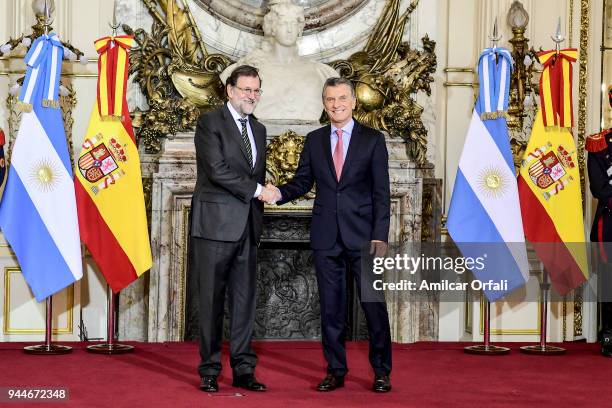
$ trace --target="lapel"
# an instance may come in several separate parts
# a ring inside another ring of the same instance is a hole
[[[257,153],[255,160],[255,167],[259,167],[263,162],[264,164],[266,159],[265,155],[266,151],[266,142],[264,133],[260,131],[259,121],[258,123],[252,115],[249,116],[249,121],[255,142]]]
[[[331,125],[328,125],[320,129],[323,133],[322,138],[322,146],[324,155],[328,164],[328,167],[331,173],[331,178],[337,182],[337,177],[335,171],[335,169],[331,152]]]
[[[350,163],[360,149],[360,143],[362,142],[361,131],[361,127],[358,122],[354,119],[354,125],[346,157],[343,166],[340,181],[341,184],[346,181],[348,171],[350,167]]]
[[[246,163],[247,163],[250,169],[251,163],[248,162],[248,158],[246,148],[242,139],[242,136],[234,119],[226,104],[224,104],[221,110],[222,115],[224,119],[223,123],[226,128],[227,132],[238,144],[241,150]]]

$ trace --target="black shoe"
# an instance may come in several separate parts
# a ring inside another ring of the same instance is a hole
[[[391,390],[391,386],[390,379],[388,375],[376,375],[374,379],[373,386],[373,388],[372,388],[374,392],[388,392]]]
[[[206,375],[201,378],[200,389],[205,392],[218,392],[219,387],[218,386],[217,380],[217,376],[213,375]]]
[[[601,354],[606,357],[612,357],[612,347],[610,346],[602,346],[601,349]]]
[[[254,374],[246,374],[234,377],[232,384],[234,387],[238,387],[246,389],[252,391],[266,391],[267,389],[266,385],[260,382],[255,378]]]
[[[325,392],[332,391],[336,389],[344,386],[344,376],[336,376],[329,374],[317,385],[316,390],[321,392]]]

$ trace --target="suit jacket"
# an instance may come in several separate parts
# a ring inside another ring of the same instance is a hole
[[[612,184],[612,175],[608,175],[608,170],[612,168],[612,131],[609,131],[605,136],[607,144],[607,148],[599,152],[589,152],[587,162],[590,189],[594,197],[598,199],[597,207],[591,231],[590,238],[592,242],[612,242]]]
[[[250,115],[249,121],[257,149],[256,165],[253,169],[248,161],[246,149],[239,130],[225,103],[221,108],[202,114],[199,119],[195,135],[195,142],[197,166],[197,180],[192,200],[191,217],[191,236],[205,239],[234,242],[241,238],[250,214],[254,233],[257,243],[261,237],[263,216],[263,203],[253,198],[258,183],[264,185],[265,174],[266,128]]]
[[[314,202],[311,229],[311,248],[318,250],[330,249],[338,239],[338,231],[345,246],[351,250],[358,250],[371,240],[388,241],[390,217],[390,189],[388,167],[388,154],[383,133],[355,122],[339,183],[336,176],[331,153],[331,126],[327,125],[308,134],[295,176],[289,183],[279,187],[282,194],[281,204],[291,201],[307,193],[316,182],[316,196]]]

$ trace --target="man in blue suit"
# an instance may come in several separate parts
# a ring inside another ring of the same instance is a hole
[[[353,272],[360,296],[362,279],[361,265],[363,248],[367,248],[377,256],[383,256],[387,245],[390,219],[390,192],[388,166],[388,155],[383,134],[358,122],[351,117],[356,104],[355,92],[351,81],[341,78],[329,78],[323,87],[323,103],[331,123],[308,134],[295,175],[291,181],[276,190],[277,205],[294,200],[310,191],[316,182],[316,196],[314,202],[311,229],[311,241],[320,297],[323,350],[328,364],[327,375],[317,386],[317,391],[331,391],[344,385],[344,377],[348,371],[345,346],[347,305],[346,284],[347,268]],[[384,301],[373,302],[360,300],[366,318],[369,335],[369,358],[375,374],[373,388],[374,392],[388,392],[391,388],[389,376],[391,369],[391,340],[387,310]]]

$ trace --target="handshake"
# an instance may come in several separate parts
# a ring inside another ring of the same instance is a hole
[[[280,190],[275,186],[270,183],[268,183],[262,190],[261,194],[257,198],[261,201],[265,202],[265,203],[270,205],[274,204],[282,198]]]

